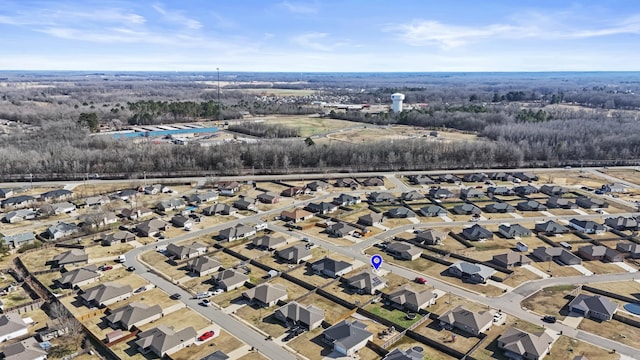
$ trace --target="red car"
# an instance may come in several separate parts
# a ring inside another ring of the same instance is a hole
[[[422,284],[426,284],[427,282],[427,280],[425,278],[421,277],[417,277],[413,280],[417,283]]]
[[[199,341],[204,341],[214,336],[214,331],[207,331],[198,338]]]
[[[113,266],[109,265],[104,265],[106,266],[102,266],[100,270],[105,271],[107,271],[113,269]]]

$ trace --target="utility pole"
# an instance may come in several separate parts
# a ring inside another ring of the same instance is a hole
[[[220,93],[220,76],[219,69],[218,67],[216,68],[217,72],[217,92],[218,110],[218,120],[220,123],[221,119],[221,112]]]

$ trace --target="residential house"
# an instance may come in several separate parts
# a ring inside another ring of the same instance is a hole
[[[373,212],[359,217],[357,223],[363,225],[368,226],[372,226],[380,224],[384,221],[385,217],[382,213],[377,213]]]
[[[329,277],[336,278],[341,276],[353,270],[353,264],[344,261],[340,261],[334,260],[326,257],[311,264],[311,268],[315,273],[322,274]]]
[[[153,211],[150,209],[143,207],[136,207],[138,208],[124,209],[120,212],[122,216],[131,220],[137,220],[153,215]]]
[[[232,215],[236,214],[238,210],[235,208],[229,205],[225,204],[214,204],[203,209],[203,214],[208,216],[219,215],[217,214],[226,215]]]
[[[80,287],[94,282],[98,280],[102,275],[102,273],[98,271],[97,265],[90,265],[85,267],[76,269],[63,273],[62,274],[61,278],[53,280],[57,285],[66,288],[71,288]]]
[[[137,302],[133,302],[123,307],[112,310],[110,312],[105,318],[111,328],[116,329],[131,330],[134,326],[137,327],[147,324],[159,319],[163,316],[163,311],[159,304],[151,305]]]
[[[539,247],[533,250],[532,255],[541,261],[555,261],[565,265],[578,265],[582,262],[580,258],[569,251],[563,248],[557,247]]]
[[[533,181],[538,181],[539,177],[534,174],[530,172],[516,172],[512,174],[513,176],[514,177],[521,180],[522,181],[528,181],[526,182]]]
[[[133,295],[133,290],[130,285],[120,284],[112,282],[101,284],[83,291],[79,298],[85,306],[90,308],[95,307],[105,307],[130,297]]]
[[[617,251],[601,245],[589,245],[578,248],[578,255],[587,260],[597,260],[613,262],[620,262],[624,261],[624,256]]]
[[[274,204],[279,203],[280,198],[278,194],[270,192],[266,192],[258,195],[257,198],[258,201],[265,204]]]
[[[319,203],[309,203],[304,209],[313,213],[316,214],[327,215],[325,214],[331,213],[337,210],[338,206],[332,203],[326,202],[323,202]]]
[[[520,196],[528,196],[537,193],[539,193],[539,189],[531,185],[525,185],[521,186],[518,186],[514,188],[515,195],[516,194]]]
[[[349,206],[361,203],[362,199],[358,196],[351,195],[347,194],[341,194],[337,197],[333,198],[333,203],[339,206]]]
[[[515,178],[512,175],[505,172],[494,172],[496,173],[491,173],[488,175],[491,180],[506,181],[511,181]]]
[[[529,249],[528,245],[522,242],[518,241],[517,243],[516,241],[515,247],[516,251],[523,252],[527,252]]]
[[[511,196],[515,195],[515,192],[511,189],[508,188],[504,186],[499,186],[497,187],[490,187],[487,189],[487,193],[492,196]]]
[[[287,242],[285,238],[281,236],[264,235],[264,236],[257,237],[252,239],[252,243],[254,247],[261,249],[270,251],[275,249],[280,248],[287,244]]]
[[[608,321],[612,319],[613,315],[617,312],[618,304],[603,296],[595,295],[579,294],[568,304],[569,310],[582,316],[587,318],[591,318],[604,321]]]
[[[106,211],[100,211],[84,214],[78,217],[81,227],[86,227],[97,228],[117,223],[118,222],[118,218],[114,212]]]
[[[484,173],[473,173],[471,174],[467,174],[463,176],[463,181],[466,182],[484,182],[489,179],[488,175]]]
[[[395,201],[395,196],[390,193],[386,192],[371,192],[373,193],[369,194],[368,199],[372,202],[388,202]]]
[[[280,196],[287,197],[293,197],[301,195],[303,195],[307,189],[305,187],[297,186],[287,188],[280,193]]]
[[[328,234],[334,237],[338,237],[351,236],[355,234],[359,229],[346,223],[342,222],[336,222],[338,223],[333,223],[327,226],[325,230]]]
[[[580,196],[582,197],[579,197],[575,200],[577,205],[583,208],[588,209],[608,208],[609,204],[607,203],[603,200],[599,198],[592,198],[584,196]]]
[[[412,190],[412,191],[402,193],[401,195],[401,199],[405,201],[413,201],[425,199],[425,195],[421,193],[416,190]]]
[[[204,256],[200,256],[187,261],[187,267],[189,271],[200,277],[208,275],[217,271],[222,267],[222,263],[218,259],[214,257]]]
[[[463,229],[461,234],[467,239],[472,241],[476,241],[487,240],[493,239],[493,232],[477,224],[472,225],[474,226],[468,227]]]
[[[531,235],[531,231],[519,224],[503,224],[498,227],[498,232],[506,238],[511,239],[518,237],[526,237]]]
[[[6,345],[2,350],[4,360],[43,360],[47,359],[47,351],[43,349],[33,336],[26,339],[16,343],[10,345]]]
[[[489,213],[511,213],[515,212],[516,209],[514,207],[507,203],[493,203],[485,206],[484,210]]]
[[[514,359],[541,360],[548,354],[554,341],[553,338],[544,332],[537,335],[520,330],[516,328],[510,327],[497,339],[499,349],[504,350],[506,357]]]
[[[14,195],[14,189],[8,188],[0,188],[0,198],[6,198],[10,197]]]
[[[559,197],[566,193],[568,191],[562,187],[554,185],[544,185],[540,187],[540,192],[547,195],[551,197]]]
[[[448,235],[444,232],[433,229],[426,229],[416,233],[416,241],[421,242],[427,245],[441,245],[444,240],[445,240]]]
[[[219,193],[214,191],[207,191],[205,192],[201,192],[188,195],[184,196],[183,198],[191,204],[200,204],[218,200],[219,196]]]
[[[407,243],[401,242],[394,242],[387,246],[386,251],[391,255],[398,259],[404,260],[408,260],[412,261],[420,258],[422,253],[422,249]]]
[[[309,305],[304,305],[300,304],[295,301],[292,301],[287,304],[277,309],[274,313],[275,318],[286,324],[295,324],[305,326],[308,330],[312,330],[320,326],[325,319],[324,310],[317,307],[311,304]]]
[[[355,179],[351,178],[340,178],[342,179],[338,179],[335,184],[336,187],[345,187],[356,188],[360,185],[359,184]]]
[[[61,203],[57,203],[51,204],[51,209],[53,213],[53,214],[57,215],[64,214],[68,214],[76,210],[76,206],[73,204],[69,202],[59,202]]]
[[[460,261],[453,264],[448,268],[448,272],[452,275],[460,278],[464,280],[469,280],[473,282],[480,283],[484,283],[497,271],[492,268],[481,264],[476,264]]]
[[[614,218],[607,218],[605,221],[605,225],[617,230],[622,231],[629,230],[634,231],[638,231],[638,223],[636,218],[632,217],[627,217],[619,216]]]
[[[448,190],[444,188],[433,188],[429,190],[429,195],[431,198],[438,199],[447,199],[454,198],[455,194]]]
[[[255,235],[257,230],[253,227],[242,224],[237,224],[235,226],[221,230],[219,233],[219,238],[223,241],[233,241]]]
[[[530,264],[531,260],[527,256],[515,251],[509,251],[511,252],[495,255],[492,257],[492,262],[497,265],[507,269],[524,265]]]
[[[232,204],[234,208],[241,210],[257,211],[257,208],[255,204],[256,200],[252,198],[248,197],[243,197]]]
[[[346,280],[346,285],[351,289],[355,290],[361,294],[365,294],[374,295],[378,291],[382,290],[386,285],[386,281],[377,275],[369,271],[363,271],[347,279]]]
[[[371,177],[366,179],[362,182],[363,186],[384,186],[384,182],[383,178],[379,177]]]
[[[289,263],[298,264],[304,261],[306,261],[312,258],[312,254],[309,248],[302,244],[297,244],[290,247],[280,250],[275,251],[275,255],[279,258]]]
[[[16,338],[18,338],[28,334],[28,325],[26,321],[19,316],[19,314],[13,313],[10,313],[0,316],[0,343]]]
[[[215,276],[215,280],[217,287],[226,291],[230,291],[240,287],[244,285],[249,280],[249,276],[233,269],[227,269],[217,273]]]
[[[216,350],[216,351],[200,359],[201,360],[228,360],[229,358],[229,356],[227,354],[220,350]]]
[[[419,213],[423,216],[427,217],[446,216],[447,212],[445,209],[439,206],[434,205],[431,205],[420,208]]]
[[[493,322],[493,316],[491,312],[487,311],[479,311],[477,312],[466,309],[463,305],[458,305],[458,306],[442,314],[438,319],[442,327],[449,326],[455,328],[472,335],[478,337],[481,333],[485,333],[491,326]]]
[[[246,299],[251,303],[259,307],[270,307],[276,305],[280,301],[284,301],[288,299],[287,291],[285,287],[279,284],[263,283],[247,290],[242,293],[242,297]]]
[[[391,218],[411,218],[416,217],[416,214],[409,208],[401,206],[396,208],[391,209],[386,212],[386,215]]]
[[[20,210],[11,211],[4,214],[1,220],[6,223],[17,223],[21,222],[25,220],[30,220],[35,219],[37,213],[31,209],[18,209]]]
[[[332,346],[334,351],[346,356],[352,356],[360,349],[366,346],[367,342],[373,340],[373,334],[366,330],[367,325],[358,321],[343,320],[338,323],[330,327],[323,331],[323,340]]]
[[[624,253],[629,253],[629,257],[633,258],[634,259],[640,258],[640,244],[635,243],[628,241],[622,241],[617,244],[616,249],[618,251]]]
[[[413,312],[417,312],[434,304],[437,296],[429,289],[415,290],[407,286],[405,286],[389,294],[387,298],[393,307],[403,310],[408,310]]]
[[[110,199],[106,196],[102,195],[97,195],[99,196],[93,196],[85,198],[84,203],[85,206],[88,207],[101,206],[109,203]]]
[[[484,196],[484,193],[476,189],[477,188],[469,187],[471,188],[466,188],[461,190],[460,194],[460,198],[463,200],[474,199],[480,198]]]
[[[40,200],[43,201],[58,201],[69,200],[73,196],[73,192],[69,190],[65,189],[53,189],[55,190],[48,191],[40,195]]]
[[[622,193],[627,192],[627,186],[624,185],[619,183],[611,183],[613,184],[608,184],[602,185],[601,190],[606,193]]]
[[[105,235],[101,241],[101,245],[106,246],[111,246],[118,243],[129,242],[135,240],[135,235],[127,231],[117,231],[117,232]]]
[[[148,220],[138,224],[135,227],[136,233],[137,231],[138,236],[143,237],[153,236],[161,231],[167,230],[168,224],[163,221],[159,219],[155,219]]]
[[[570,229],[551,220],[544,223],[537,223],[535,226],[535,231],[539,233],[548,234],[562,234],[570,232]]]
[[[192,227],[195,222],[196,221],[192,218],[188,216],[181,215],[177,214],[179,215],[174,215],[171,219],[171,221],[172,225],[178,228],[183,228],[188,229]]]
[[[428,185],[435,184],[435,181],[430,177],[426,175],[410,175],[409,177],[408,175],[409,182],[413,184],[414,185]]]
[[[85,264],[88,262],[88,256],[83,249],[78,249],[74,248],[59,254],[52,259],[53,267],[61,267],[66,265]]]
[[[166,355],[170,355],[195,343],[197,334],[193,327],[188,327],[176,332],[172,327],[164,325],[159,325],[158,327],[138,333],[135,343],[141,353],[146,354],[150,352],[161,358]]]
[[[80,230],[78,226],[73,223],[60,222],[58,223],[47,228],[48,229],[44,232],[44,236],[49,239],[54,240],[69,236],[76,234]]]
[[[593,221],[589,220],[583,220],[573,219],[569,221],[569,226],[570,226],[579,231],[588,234],[602,234],[606,232],[606,230],[604,226]]]
[[[132,189],[126,189],[118,192],[113,195],[112,198],[119,200],[121,200],[126,202],[130,201],[139,196],[140,196],[140,192],[136,190]]]
[[[548,208],[572,209],[577,209],[577,204],[573,202],[568,199],[555,196],[550,196],[547,200],[546,204]]]
[[[14,208],[25,207],[33,205],[37,201],[33,196],[25,195],[20,195],[14,197],[6,198],[0,202],[1,208]]]
[[[547,207],[537,201],[533,200],[529,200],[527,201],[521,202],[516,205],[517,209],[521,211],[546,211]]]
[[[325,190],[330,186],[327,182],[319,180],[315,181],[314,181],[306,185],[306,187],[312,191],[316,192],[317,191],[321,191]]]
[[[305,221],[312,218],[314,214],[310,212],[303,209],[298,208],[291,211],[282,211],[280,217],[283,221],[291,221],[295,223]]]
[[[464,203],[466,204],[456,205],[452,210],[453,213],[459,215],[477,215],[481,214],[481,209],[474,205]]]
[[[224,182],[221,182],[217,183],[217,187],[221,196],[233,196],[240,189],[240,185],[238,182],[232,181],[228,181]]]
[[[184,200],[179,198],[175,198],[173,199],[169,199],[160,201],[157,205],[156,208],[161,211],[163,212],[179,210],[185,208],[186,204]]]
[[[388,353],[382,360],[424,360],[424,355],[422,349],[414,347],[409,348],[406,350],[401,349],[398,347]]]
[[[23,233],[19,233],[12,235],[4,235],[0,234],[0,238],[12,249],[16,249],[26,244],[32,244],[35,240],[35,234],[32,232],[25,232]]]
[[[440,182],[455,183],[461,182],[462,180],[458,177],[454,175],[450,174],[442,174],[438,176]]]
[[[178,260],[190,259],[206,254],[207,250],[207,245],[202,243],[194,242],[192,244],[188,244],[182,246],[171,243],[168,245],[166,250],[168,254]]]

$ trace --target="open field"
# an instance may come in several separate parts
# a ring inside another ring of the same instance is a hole
[[[313,135],[320,134],[341,129],[344,129],[356,126],[363,126],[361,124],[348,121],[308,116],[274,116],[264,120],[268,124],[279,124],[299,129],[300,137],[305,138]]]
[[[425,141],[471,141],[478,140],[478,136],[471,134],[467,134],[451,131],[438,131],[438,137],[433,137],[429,136],[431,131],[424,128],[420,128],[404,125],[381,126],[367,125],[364,129],[350,130],[331,135],[330,138],[339,141],[344,141],[354,143],[359,143],[371,141],[392,140],[421,139]]]
[[[567,296],[573,292],[576,287],[572,285],[568,285],[566,286],[557,286],[545,288],[539,291],[522,301],[522,307],[530,310],[540,315],[541,317],[547,315],[553,315],[560,319],[564,319],[566,315],[566,312],[560,312],[569,302]]]

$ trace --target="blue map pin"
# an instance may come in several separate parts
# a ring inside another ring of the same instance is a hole
[[[371,263],[374,268],[377,271],[379,269],[383,262],[383,258],[379,255],[373,255],[371,258]]]

